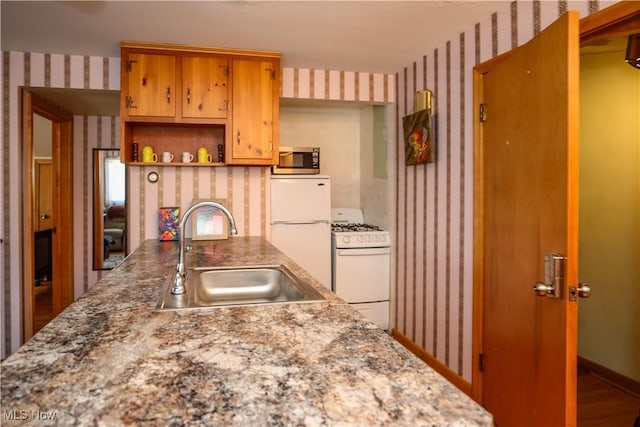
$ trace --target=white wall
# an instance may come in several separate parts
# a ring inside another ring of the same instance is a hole
[[[360,145],[370,145],[371,141],[363,141],[361,134],[361,121],[367,117],[359,106],[331,107],[307,107],[299,103],[295,106],[291,107],[282,106],[280,110],[280,145],[288,146],[320,147],[321,163],[320,174],[332,176],[332,193],[331,197],[332,207],[343,207],[360,208]]]
[[[52,121],[37,114],[33,114],[33,158],[51,158],[52,154]]]
[[[392,165],[388,153],[388,145],[394,141],[392,117],[387,112],[391,109],[385,105],[373,105],[361,103],[341,104],[329,103],[325,105],[315,102],[298,101],[294,103],[284,100],[280,110],[280,143],[284,146],[316,146],[321,148],[321,173],[332,177],[332,208],[363,208],[366,222],[390,229],[392,225],[392,221],[389,196],[392,177],[390,170]]]

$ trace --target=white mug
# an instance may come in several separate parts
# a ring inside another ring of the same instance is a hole
[[[168,152],[163,152],[161,157],[161,161],[166,163],[168,162],[172,162],[174,157],[172,153]]]
[[[182,155],[182,162],[185,163],[189,163],[194,160],[192,159],[194,158],[192,154],[188,152],[183,152]]]

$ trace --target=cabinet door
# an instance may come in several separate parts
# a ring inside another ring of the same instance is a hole
[[[176,56],[168,55],[142,54],[130,53],[126,64],[127,80],[128,84],[125,104],[129,116],[175,117],[176,113],[175,91],[176,83]]]
[[[229,98],[227,93],[228,67],[228,60],[223,58],[207,57],[183,57],[182,62],[182,116],[190,118],[227,118],[227,114]]]
[[[233,90],[232,105],[233,116],[232,121],[232,134],[229,142],[227,163],[236,164],[262,164],[267,165],[274,164],[274,151],[276,147],[274,122],[277,112],[274,112],[274,90],[276,83],[275,78],[277,71],[274,63],[270,61],[248,60],[233,60],[232,67]]]

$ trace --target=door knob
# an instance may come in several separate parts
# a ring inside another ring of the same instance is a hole
[[[549,294],[551,294],[555,291],[555,287],[552,285],[547,285],[543,283],[539,282],[537,282],[534,286],[534,292],[539,296],[545,296]]]
[[[584,283],[579,283],[577,288],[578,296],[581,298],[588,298],[590,297],[592,292],[591,288],[588,284]]]
[[[533,288],[536,295],[539,296],[546,296],[557,299],[561,298],[561,291],[564,280],[564,263],[565,257],[556,253],[545,254],[545,278],[544,282],[536,282]]]
[[[569,297],[570,301],[576,301],[577,297],[584,298],[588,298],[591,296],[592,292],[590,285],[583,283],[579,283],[577,287],[573,286],[569,288]]]

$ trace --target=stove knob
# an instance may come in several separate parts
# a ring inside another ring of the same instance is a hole
[[[357,241],[358,243],[362,243],[363,239],[363,237],[361,236],[357,236]]]
[[[350,243],[350,236],[343,236],[343,243],[348,244]]]
[[[374,235],[372,236],[371,237],[371,242],[375,242],[374,243],[378,241],[378,236]]]
[[[368,235],[364,237],[365,241],[369,243],[370,241],[371,243],[371,236],[368,236]]]

